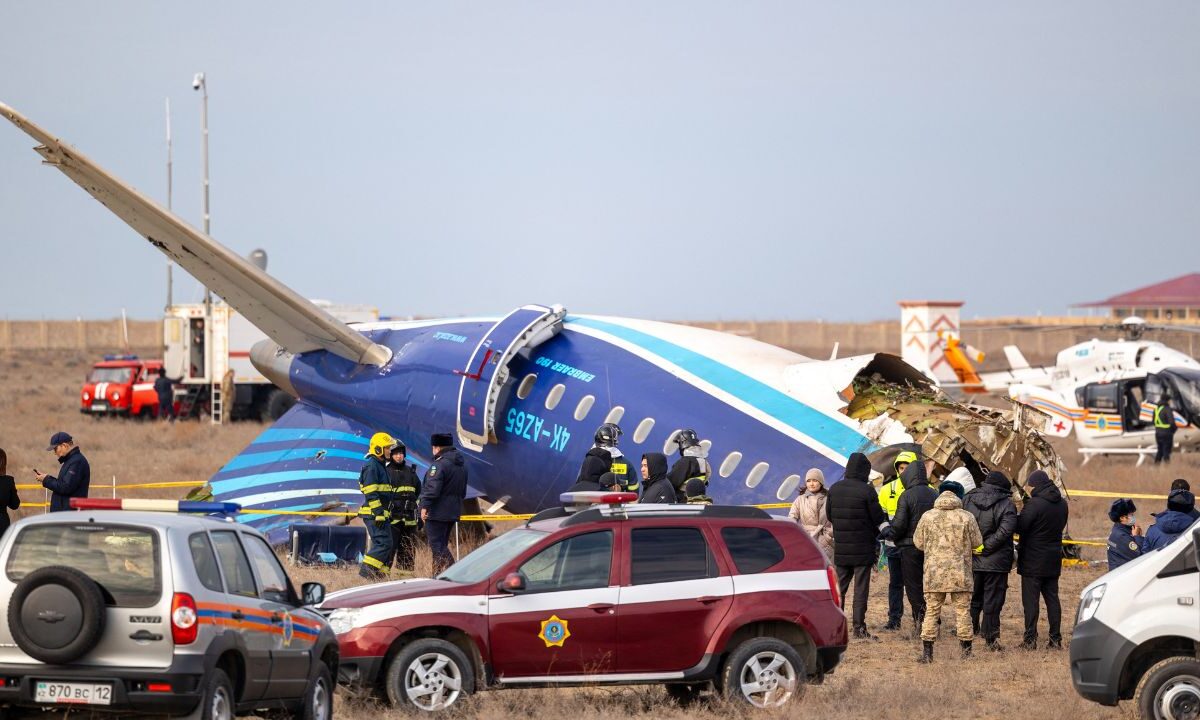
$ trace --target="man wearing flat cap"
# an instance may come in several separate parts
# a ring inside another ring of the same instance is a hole
[[[467,469],[463,457],[454,446],[451,435],[439,433],[432,435],[431,442],[434,459],[425,475],[418,504],[433,558],[433,568],[435,576],[451,565],[455,560],[449,549],[449,536],[454,524],[459,520],[467,486]]]
[[[47,450],[54,452],[61,466],[57,476],[45,474],[35,470],[35,477],[45,488],[51,491],[49,512],[70,511],[70,499],[74,497],[87,498],[90,484],[90,465],[68,433],[60,431],[55,433],[50,439]]]

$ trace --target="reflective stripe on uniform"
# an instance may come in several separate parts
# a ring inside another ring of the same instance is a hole
[[[367,565],[374,568],[381,570],[384,568],[383,562],[369,555],[364,555],[362,560],[363,564]]]
[[[392,485],[382,484],[373,484],[371,485],[360,486],[360,490],[364,495],[377,492],[392,492],[393,490]]]
[[[1174,425],[1173,416],[1170,423],[1163,420],[1161,414],[1162,414],[1163,406],[1159,405],[1155,407],[1154,418],[1154,427],[1157,429],[1168,429]]]

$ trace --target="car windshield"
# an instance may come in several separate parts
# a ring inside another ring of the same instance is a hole
[[[99,585],[109,605],[121,607],[150,607],[158,601],[162,587],[158,534],[149,528],[88,523],[84,524],[37,524],[23,528],[13,544],[6,570],[8,579],[16,583],[34,570],[54,565],[72,567],[84,573]]]
[[[87,380],[92,383],[101,382],[109,382],[121,384],[125,384],[130,382],[132,376],[133,368],[129,367],[99,367],[93,368]]]
[[[546,537],[547,533],[525,528],[507,532],[473,551],[439,575],[438,579],[467,584],[478,582],[487,578],[507,563],[540,540]]]

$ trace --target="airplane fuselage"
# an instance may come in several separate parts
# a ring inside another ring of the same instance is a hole
[[[846,455],[876,449],[852,421],[829,408],[817,408],[788,393],[788,368],[811,360],[752,340],[670,324],[568,315],[561,333],[510,361],[510,377],[497,408],[493,441],[477,450],[464,447],[472,489],[514,512],[532,512],[559,503],[558,496],[575,482],[583,456],[592,445],[595,429],[605,421],[618,422],[625,431],[619,446],[636,469],[644,452],[663,452],[672,436],[682,428],[694,428],[707,444],[713,470],[708,493],[719,503],[746,504],[791,501],[809,468],[820,468],[832,482],[840,476]],[[372,341],[392,349],[394,359],[382,368],[359,365],[322,350],[292,357],[286,377],[303,403],[347,421],[345,429],[312,426],[316,413],[298,413],[298,424],[285,417],[213,478],[217,496],[262,508],[307,510],[332,499],[356,506],[361,499],[355,483],[367,432],[386,430],[407,444],[410,458],[423,471],[430,459],[429,435],[456,430],[459,391],[469,358],[495,319],[379,324],[365,329]],[[698,338],[725,349],[725,359],[696,350]],[[312,461],[320,450],[326,451],[319,464]]]

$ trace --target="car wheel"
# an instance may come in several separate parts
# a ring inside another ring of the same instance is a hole
[[[755,638],[746,641],[736,647],[726,660],[720,676],[720,690],[727,699],[742,701],[759,708],[771,708],[780,707],[803,694],[806,675],[803,661],[795,649],[783,641],[773,638]]]
[[[302,720],[333,720],[334,687],[329,667],[322,662],[318,662],[317,670],[310,679],[298,717]]]
[[[694,683],[690,684],[669,684],[665,686],[667,694],[679,707],[688,707],[695,703],[699,698],[704,689],[706,684],[702,683]]]
[[[107,608],[100,587],[84,573],[74,568],[62,566],[50,566],[30,572],[18,583],[11,596],[7,614],[10,633],[20,649],[33,658],[44,663],[60,665],[72,663],[95,648],[103,634]]]
[[[232,720],[235,716],[235,700],[232,683],[227,674],[221,669],[217,668],[205,677],[201,684],[201,696],[198,705],[189,715],[185,716],[186,720]]]
[[[392,705],[409,707],[428,712],[441,711],[453,707],[474,690],[475,675],[473,666],[463,651],[451,643],[439,639],[426,638],[416,640],[403,647],[388,666],[385,685],[388,700]]]
[[[277,420],[295,405],[296,399],[283,390],[277,388],[271,390],[262,406],[261,414],[263,422],[273,422]]]
[[[1195,657],[1177,656],[1160,661],[1148,669],[1139,681],[1134,697],[1134,704],[1142,720],[1180,720],[1200,718],[1200,662]]]

